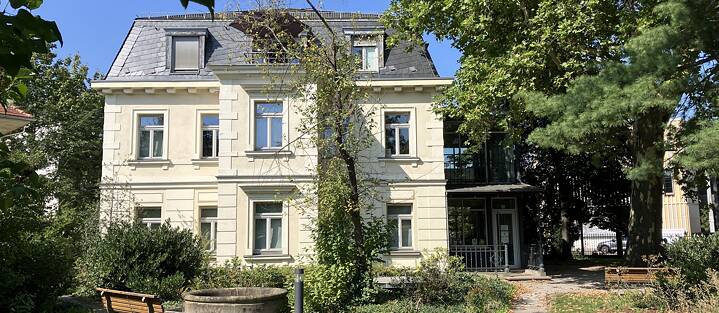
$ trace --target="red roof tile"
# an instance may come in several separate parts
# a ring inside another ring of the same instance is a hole
[[[1,106],[0,107],[0,115],[7,115],[20,118],[27,119],[31,119],[32,117],[33,116],[28,113],[27,113],[16,107],[12,106],[7,106],[7,108],[6,109]]]

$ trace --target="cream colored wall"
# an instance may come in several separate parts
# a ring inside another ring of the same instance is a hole
[[[701,230],[698,204],[694,201],[689,201],[685,198],[685,194],[681,186],[678,181],[678,177],[674,177],[673,184],[673,193],[663,193],[663,208],[662,212],[663,230],[668,231],[676,232],[680,231],[688,235],[695,233],[699,233]],[[673,157],[673,152],[667,152],[664,159],[669,160]]]
[[[128,193],[132,203],[124,207],[149,206],[162,206],[162,220],[169,219],[172,225],[199,231],[199,207],[218,206],[217,262],[237,256],[251,263],[287,263],[308,260],[312,245],[308,214],[314,214],[303,201],[316,160],[316,151],[300,141],[297,126],[301,121],[299,109],[304,103],[281,96],[265,96],[262,84],[248,84],[246,80],[223,79],[216,93],[211,89],[189,92],[180,88],[169,94],[162,89],[147,93],[135,87],[132,92],[116,91],[106,94],[103,167],[105,193]],[[447,218],[444,182],[442,122],[431,110],[432,97],[437,93],[434,88],[386,88],[372,89],[369,103],[362,106],[373,113],[375,143],[365,154],[363,167],[370,175],[383,181],[373,213],[381,216],[386,214],[386,202],[413,203],[413,251],[391,254],[385,259],[392,264],[413,265],[418,261],[420,251],[447,246]],[[252,256],[252,200],[285,200],[283,251],[287,256],[265,257]],[[281,99],[285,105],[283,125],[287,153],[255,153],[254,148],[254,120],[253,101]],[[136,161],[137,113],[165,113],[166,161]],[[411,115],[411,158],[389,159],[384,157],[384,112],[408,111]],[[220,144],[218,161],[199,161],[199,115],[204,112],[219,112]],[[132,217],[134,210],[130,209],[122,214],[110,204],[103,204],[103,212]]]

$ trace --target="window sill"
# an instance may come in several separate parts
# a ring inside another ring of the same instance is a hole
[[[259,254],[255,255],[245,255],[243,258],[248,261],[289,261],[293,260],[292,256],[288,254]]]
[[[193,163],[194,169],[200,169],[201,166],[210,165],[217,165],[219,161],[218,162],[218,158],[202,158],[200,159],[192,159],[191,161],[192,165]]]
[[[394,156],[390,157],[379,157],[378,160],[383,161],[387,161],[406,162],[416,162],[420,161],[420,158],[411,156]]]
[[[421,256],[421,252],[416,250],[406,249],[400,249],[396,250],[391,250],[389,254],[389,256],[406,256],[417,257]]]
[[[381,162],[402,163],[411,163],[412,168],[413,167],[417,167],[421,159],[417,157],[409,156],[395,156],[391,157],[378,157],[378,161]]]
[[[292,151],[286,150],[250,150],[244,152],[247,157],[252,158],[273,157],[278,156],[282,156],[287,157],[293,155]]]
[[[163,170],[167,170],[171,164],[172,164],[170,160],[166,159],[139,159],[135,160],[131,160],[127,162],[127,163],[131,170],[134,170],[137,166],[144,167],[151,167],[155,166],[158,167],[162,167]]]

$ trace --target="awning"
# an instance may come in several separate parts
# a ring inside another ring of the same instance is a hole
[[[522,183],[518,184],[506,184],[486,185],[467,187],[463,187],[455,189],[448,189],[446,193],[504,193],[519,192],[517,193],[537,192],[542,191],[542,188]]]

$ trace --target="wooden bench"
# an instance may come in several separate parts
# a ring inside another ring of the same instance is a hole
[[[109,313],[164,313],[164,308],[161,300],[159,296],[146,294],[100,288],[95,288],[99,292],[104,306]]]
[[[625,267],[605,267],[605,275],[604,277],[605,285],[625,283],[626,284],[648,284],[656,281],[656,274],[662,272],[668,272],[668,268],[647,268]]]

